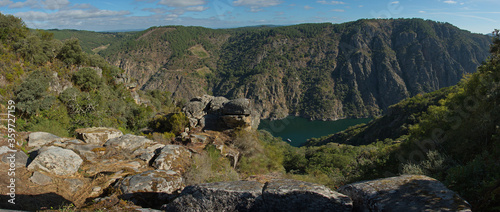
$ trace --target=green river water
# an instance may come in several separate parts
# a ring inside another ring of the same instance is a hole
[[[293,116],[289,116],[284,119],[271,121],[269,120],[261,120],[259,128],[270,132],[274,137],[281,137],[285,141],[291,140],[290,144],[293,146],[300,146],[305,143],[308,139],[313,138],[317,138],[339,132],[348,128],[348,127],[363,123],[366,123],[372,120],[371,118],[347,119],[343,119],[335,121],[311,121],[307,119],[300,117]]]

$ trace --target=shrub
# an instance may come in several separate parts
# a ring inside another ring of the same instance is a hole
[[[88,68],[83,68],[78,71],[74,73],[72,79],[74,83],[80,87],[82,91],[93,91],[100,87],[102,83],[101,77],[97,74],[96,70],[86,67]]]
[[[17,109],[21,112],[23,116],[27,116],[34,115],[38,114],[40,111],[49,109],[55,101],[55,97],[49,95],[47,91],[49,86],[50,78],[47,74],[41,71],[34,71],[21,83],[14,93],[16,97]]]
[[[148,127],[157,132],[171,132],[176,135],[179,134],[188,126],[189,122],[188,118],[182,112],[180,113],[171,114],[165,115],[161,114],[157,115],[150,120],[148,124]]]
[[[85,63],[86,57],[85,53],[83,52],[78,39],[74,38],[65,41],[62,47],[57,56],[57,58],[64,62],[67,65],[80,65]]]
[[[235,181],[239,179],[238,174],[231,166],[231,164],[229,160],[221,155],[214,145],[208,145],[205,150],[200,154],[195,154],[193,157],[193,163],[190,169],[186,172],[185,177],[186,184],[194,184],[214,182],[227,181]]]

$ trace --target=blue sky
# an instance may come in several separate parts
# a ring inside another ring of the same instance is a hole
[[[98,0],[0,0],[0,12],[21,17],[30,28],[49,29],[57,28],[62,29],[74,29],[98,31],[126,30],[131,29],[145,29],[153,26],[176,25],[202,26],[213,28],[226,28],[259,25],[287,25],[303,23],[321,23],[325,22],[340,23],[357,20],[363,18],[421,18],[450,23],[461,28],[477,33],[487,33],[500,28],[500,0],[369,0],[345,0],[341,1],[321,0],[300,1],[296,0]]]

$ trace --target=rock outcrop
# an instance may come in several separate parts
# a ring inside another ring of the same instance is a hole
[[[263,191],[264,207],[265,211],[351,211],[353,206],[350,198],[343,194],[331,190],[322,185],[287,179],[277,179],[279,180],[274,180],[268,183]]]
[[[338,191],[349,196],[354,201],[354,211],[445,211],[460,211],[464,212],[471,211],[470,205],[454,192],[448,189],[440,182],[430,177],[419,175],[402,175],[404,176],[393,177],[350,184],[340,187]]]
[[[253,181],[222,182],[196,185],[187,187],[182,191],[181,196],[176,199],[166,207],[167,211],[351,211],[352,207],[352,202],[349,197],[331,190],[323,186],[315,184],[293,180],[277,180],[264,184]]]
[[[172,170],[182,174],[184,173],[191,163],[191,154],[189,150],[183,146],[177,145],[166,145],[161,149],[151,165],[157,169],[168,170]]]
[[[224,97],[217,97],[206,95],[191,99],[183,109],[183,111],[189,119],[191,128],[200,128],[214,130],[232,129],[240,127],[246,129],[257,129],[260,121],[260,116],[253,106],[252,102],[248,99],[244,98],[229,100]]]
[[[260,206],[262,200],[261,196],[264,185],[258,182],[250,181],[237,181],[235,182],[220,182],[190,186],[186,187],[182,192],[180,196],[167,206],[166,210],[169,211],[187,212],[204,211],[256,211],[256,207]]]
[[[75,132],[77,136],[77,138],[82,140],[86,143],[94,144],[98,144],[100,145],[107,141],[109,139],[110,139],[122,136],[124,134],[119,130],[111,128],[98,127],[94,127],[92,128],[84,128],[75,130]]]
[[[28,166],[28,170],[40,170],[49,173],[61,176],[68,176],[73,174],[77,172],[80,166],[83,162],[80,156],[71,150],[60,148],[62,147],[47,146],[49,147],[42,147],[39,151],[38,149],[38,154],[32,162]]]
[[[175,192],[184,188],[183,179],[177,172],[170,170],[167,171],[163,170],[151,170],[139,174],[128,176],[119,182],[116,186],[124,194],[120,197],[124,199],[130,200],[139,205],[147,205],[150,207],[161,206],[161,202],[166,202],[172,198]]]
[[[143,147],[149,144],[153,144],[154,143],[152,140],[148,139],[143,136],[138,136],[130,134],[125,135],[107,140],[104,144],[105,147],[119,148],[120,149],[128,151],[132,151],[136,150],[141,147]]]
[[[29,133],[28,142],[28,147],[40,147],[51,143],[56,141],[60,141],[62,139],[61,138],[55,135],[45,132],[34,132],[30,134]]]

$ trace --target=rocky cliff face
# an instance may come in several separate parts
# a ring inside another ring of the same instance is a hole
[[[399,19],[395,20],[362,20],[338,25],[326,24],[308,24],[264,29],[214,30],[199,28],[152,28],[136,39],[134,44],[120,50],[109,47],[107,58],[138,80],[143,89],[161,89],[170,91],[174,97],[188,99],[208,93],[233,99],[242,97],[253,99],[262,118],[283,118],[289,114],[298,115],[314,119],[335,119],[349,117],[362,117],[378,114],[389,106],[407,97],[456,84],[465,74],[474,72],[479,64],[487,57],[491,38],[461,30],[451,25],[417,19]],[[180,39],[181,35],[187,37],[191,36],[192,40]]]

